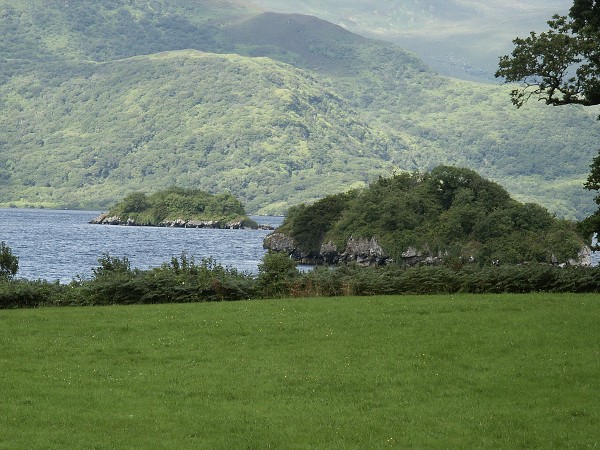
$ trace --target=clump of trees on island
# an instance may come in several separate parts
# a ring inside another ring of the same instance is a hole
[[[581,259],[580,253],[585,246],[583,237],[573,222],[558,219],[538,204],[516,202],[500,185],[484,179],[472,170],[440,165],[429,173],[402,173],[389,178],[381,178],[367,188],[327,197],[311,205],[301,205],[290,209],[285,221],[274,236],[283,235],[295,244],[280,249],[301,260],[321,263],[336,252],[344,256],[353,251],[350,247],[358,240],[374,242],[380,257],[372,261],[367,254],[354,256],[364,261],[380,263],[391,260],[409,265],[424,261],[459,264],[473,262],[481,266],[493,263],[510,264],[537,263],[567,263]],[[365,251],[373,253],[373,244]]]
[[[91,223],[126,225],[161,226],[174,226],[204,228],[258,228],[257,223],[248,217],[241,202],[229,193],[213,194],[197,189],[186,189],[179,187],[173,186],[167,189],[148,195],[142,192],[134,192],[129,194],[120,202],[111,208],[109,212],[94,219]]]

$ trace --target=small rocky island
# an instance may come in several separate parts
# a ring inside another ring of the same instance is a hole
[[[264,239],[264,248],[271,251],[285,253],[300,263],[322,265],[355,264],[365,266],[377,266],[397,263],[402,266],[445,264],[456,268],[466,264],[491,265],[540,263],[554,265],[591,265],[591,257],[588,236],[584,236],[574,222],[558,219],[543,207],[532,203],[521,203],[511,198],[508,192],[498,184],[483,178],[472,170],[440,165],[429,173],[419,174],[400,173],[390,178],[381,178],[366,188],[328,196],[310,205],[291,207],[283,224]]]
[[[241,202],[229,193],[212,194],[196,189],[186,189],[178,187],[171,187],[166,190],[156,192],[150,195],[140,192],[132,192],[107,212],[102,214],[89,222],[93,224],[112,225],[147,226],[193,228],[242,229],[259,229],[258,224],[248,217]]]

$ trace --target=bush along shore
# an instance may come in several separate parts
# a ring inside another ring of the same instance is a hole
[[[510,293],[546,292],[551,293],[600,293],[600,269],[595,267],[560,267],[544,264],[488,266],[420,266],[405,268],[395,265],[379,267],[361,267],[355,264],[333,267],[319,267],[309,272],[299,272],[294,261],[282,253],[266,253],[257,276],[224,267],[211,259],[205,259],[198,263],[184,254],[157,268],[142,270],[131,267],[127,258],[116,258],[109,255],[102,256],[90,279],[77,279],[68,284],[41,280],[29,281],[7,275],[0,278],[0,308],[27,308],[34,307],[112,305],[228,301],[266,298],[356,296],[405,294]]]

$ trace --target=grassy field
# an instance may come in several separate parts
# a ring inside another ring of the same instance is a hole
[[[22,310],[0,310],[0,448],[368,448],[584,448],[600,446],[600,297],[592,295],[484,295],[466,296],[377,297],[262,301],[200,304]]]

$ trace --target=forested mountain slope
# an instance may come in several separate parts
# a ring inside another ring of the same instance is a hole
[[[132,190],[155,191],[174,184],[214,192],[227,190],[243,201],[250,212],[284,212],[288,206],[359,186],[395,170],[425,170],[445,162],[471,167],[505,185],[520,200],[537,201],[567,217],[583,217],[593,210],[593,202],[581,187],[600,138],[600,130],[594,119],[598,112],[582,108],[544,109],[533,104],[519,111],[512,109],[507,88],[453,80],[435,75],[417,56],[389,43],[363,38],[327,22],[307,16],[261,13],[238,2],[210,1],[47,1],[12,2],[0,0],[0,29],[9,30],[9,38],[0,40],[0,204],[58,207],[106,207]]]
[[[392,170],[385,137],[379,137],[345,101],[322,87],[303,72],[267,59],[256,59],[230,55],[205,54],[195,51],[181,51],[78,67],[79,73],[53,88],[40,89],[38,95],[8,101],[7,107],[20,113],[4,116],[0,119],[5,138],[20,149],[16,153],[12,144],[1,154],[4,201],[21,197],[41,203],[51,203],[57,199],[69,206],[89,207],[108,204],[130,191],[145,187],[154,189],[171,185],[191,186],[215,192],[229,191],[244,200],[249,210],[269,209],[269,205],[295,203],[303,199],[315,199],[341,186],[364,183],[378,174]],[[24,90],[34,92],[37,86],[28,83]],[[27,80],[16,78],[12,80],[22,86]]]

